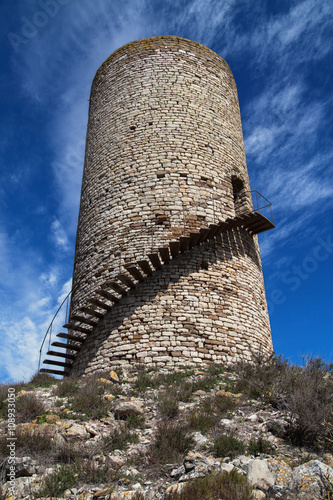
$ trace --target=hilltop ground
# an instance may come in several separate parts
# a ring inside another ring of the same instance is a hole
[[[331,368],[318,359],[309,359],[302,369],[278,358],[264,359],[256,358],[253,364],[241,364],[231,370],[215,365],[185,369],[176,372],[138,367],[126,371],[106,372],[82,379],[69,378],[58,381],[47,375],[37,374],[29,384],[0,385],[0,406],[1,500],[7,498],[27,499],[47,498],[87,500],[97,499],[106,500],[189,500],[306,499],[333,499],[333,374]],[[10,449],[15,455],[15,481],[11,481]],[[16,429],[8,424],[8,413],[15,407]]]

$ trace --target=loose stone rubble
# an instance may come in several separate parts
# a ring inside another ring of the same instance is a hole
[[[106,395],[112,396],[108,416],[95,420],[83,420],[67,408],[68,399],[55,396],[53,388],[34,388],[34,393],[48,409],[46,414],[42,416],[43,423],[38,423],[40,419],[16,425],[16,431],[42,437],[50,436],[53,443],[60,447],[66,443],[76,450],[93,450],[93,457],[98,467],[106,463],[114,470],[115,478],[111,483],[81,484],[66,490],[58,500],[111,500],[134,499],[139,492],[144,500],[166,500],[171,492],[180,491],[188,481],[214,473],[225,471],[229,473],[234,469],[245,475],[253,490],[253,499],[312,500],[331,497],[323,496],[325,491],[333,492],[333,455],[329,453],[320,453],[292,446],[281,437],[288,424],[289,415],[273,409],[259,401],[242,399],[242,395],[223,390],[226,380],[236,378],[232,373],[224,373],[217,377],[217,385],[209,392],[199,390],[195,392],[192,400],[180,403],[181,415],[187,414],[206,398],[218,394],[238,401],[237,407],[218,423],[225,432],[247,443],[252,439],[261,437],[271,444],[274,454],[246,455],[222,458],[212,455],[209,449],[212,437],[210,433],[193,432],[194,446],[185,454],[180,462],[162,465],[159,470],[152,470],[144,456],[152,442],[156,427],[162,418],[158,408],[159,395],[164,388],[150,389],[133,396],[133,389],[138,373],[134,372],[117,376],[117,383],[113,373],[108,379],[100,378],[107,390]],[[37,497],[47,478],[61,466],[47,460],[43,462],[36,456],[17,456],[16,463],[15,496],[7,495],[9,486],[8,476],[9,468],[8,458],[4,457],[1,463],[2,499],[30,500]],[[133,416],[145,418],[145,427],[135,429],[139,442],[127,445],[126,450],[114,450],[107,454],[100,453],[96,447],[102,438],[122,429],[125,420]],[[188,381],[196,381],[203,377],[203,371],[193,371],[188,376]],[[0,424],[0,439],[6,439],[7,423],[4,419]]]

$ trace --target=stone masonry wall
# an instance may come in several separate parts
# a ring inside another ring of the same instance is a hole
[[[91,373],[108,367],[138,363],[161,366],[175,367],[190,363],[220,362],[230,364],[241,359],[250,360],[253,352],[272,353],[272,344],[260,263],[252,241],[252,236],[241,229],[231,231],[212,242],[208,242],[171,262],[132,290],[103,317],[93,335],[87,338],[72,369],[73,374]]]
[[[236,85],[229,67],[223,59],[206,47],[194,42],[173,36],[165,36],[132,42],[114,52],[97,71],[91,90],[85,161],[75,255],[71,312],[76,312],[98,288],[120,272],[124,272],[123,264],[142,259],[154,249],[193,231],[252,209],[250,189],[246,165]],[[86,341],[74,364],[73,372],[91,371],[119,361],[143,359],[147,362],[181,363],[185,360],[230,360],[241,357],[249,358],[250,349],[262,345],[267,352],[272,348],[257,238],[242,230],[232,230],[220,240],[193,249],[139,284],[106,315]],[[241,186],[242,190],[235,202],[235,186]]]

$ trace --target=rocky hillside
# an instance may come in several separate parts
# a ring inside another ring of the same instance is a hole
[[[309,360],[304,368],[294,367],[278,358],[264,361],[257,360],[253,365],[240,365],[232,372],[215,365],[173,372],[137,369],[105,373],[89,378],[57,381],[46,375],[36,375],[29,384],[1,385],[0,413],[1,490],[0,498],[34,499],[47,498],[87,500],[98,499],[164,500],[303,499],[333,499],[332,371],[319,360]]]

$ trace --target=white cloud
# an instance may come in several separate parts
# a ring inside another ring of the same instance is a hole
[[[52,222],[51,227],[51,231],[52,237],[54,241],[58,248],[65,251],[69,249],[68,239],[66,233],[59,220],[57,219],[56,219]]]

